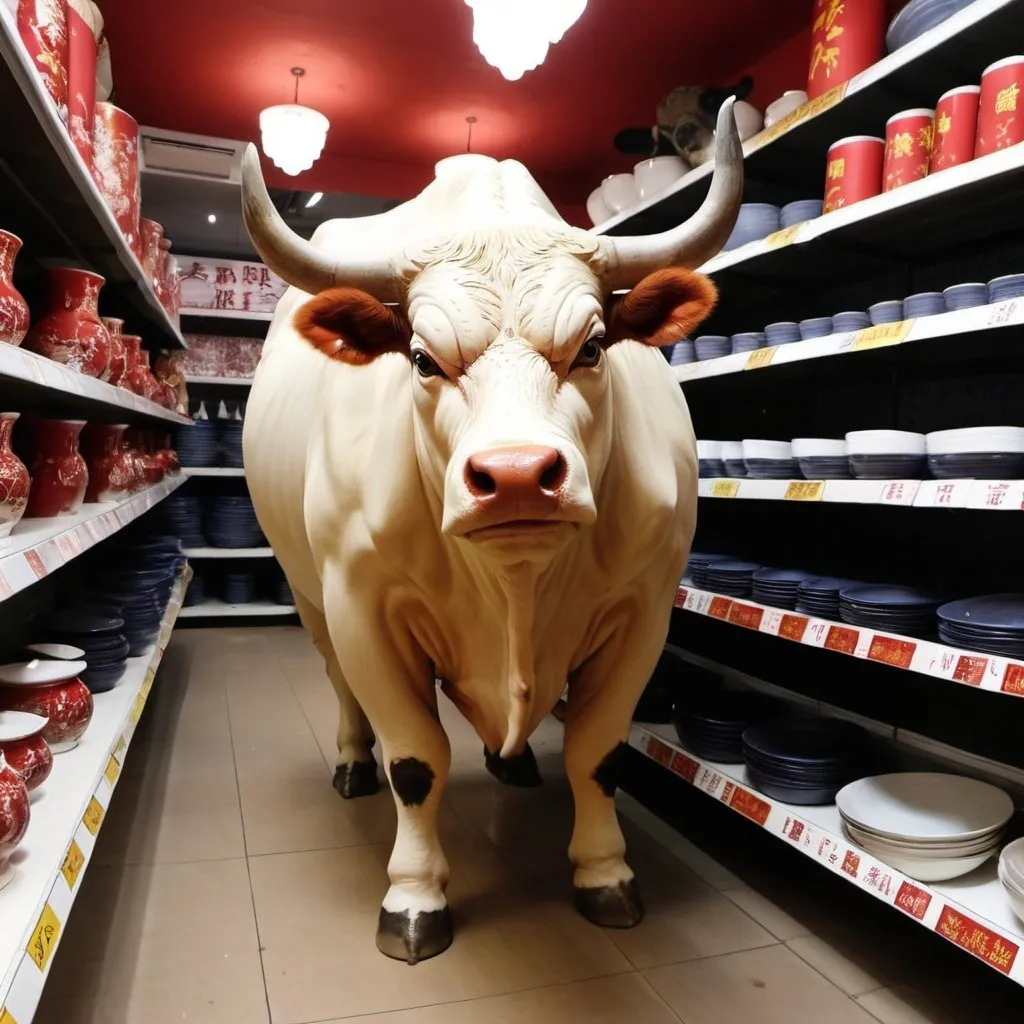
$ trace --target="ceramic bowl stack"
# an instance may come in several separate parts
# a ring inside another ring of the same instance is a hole
[[[793,457],[791,443],[787,441],[780,441],[757,439],[743,439],[742,444],[744,461],[748,476],[753,479],[790,479],[799,476],[798,466]]]
[[[904,321],[904,305],[902,300],[886,300],[874,304],[867,309],[872,325],[879,325]]]
[[[710,568],[715,562],[733,561],[732,556],[721,554],[709,554],[691,551],[689,556],[685,574],[698,588],[705,590],[709,589],[709,576]]]
[[[740,478],[746,477],[747,473],[746,466],[743,460],[742,442],[729,441],[723,442],[722,455],[727,477]]]
[[[780,212],[780,224],[782,228],[790,227],[796,224],[811,220],[821,216],[823,208],[823,201],[819,199],[793,201],[783,206]]]
[[[809,340],[821,337],[828,337],[834,333],[832,316],[807,318],[799,322],[801,340]]]
[[[871,319],[867,312],[859,311],[844,311],[833,315],[833,333],[839,334],[859,331],[871,326]]]
[[[194,569],[192,578],[187,589],[183,602],[183,607],[193,606],[203,604],[206,599],[205,584],[203,575],[198,569]]]
[[[942,641],[956,647],[1024,660],[1024,593],[1010,593],[972,598],[942,605],[937,611],[939,623],[939,636]]]
[[[206,533],[213,546],[223,548],[243,548],[260,546],[261,534],[250,497],[241,495],[218,495],[208,502],[206,521]]]
[[[697,440],[699,478],[718,478],[726,476],[726,470],[723,458],[723,452],[724,442],[711,440]]]
[[[769,346],[778,346],[792,343],[802,340],[800,326],[795,322],[777,322],[765,326],[765,338]]]
[[[708,566],[707,575],[708,590],[734,597],[750,597],[753,584],[753,575],[761,566],[755,563],[729,559],[727,560],[717,560]]]
[[[926,882],[947,880],[966,874],[983,864],[995,853],[1014,810],[1012,798],[998,787],[973,779],[944,773],[910,772],[873,776],[850,783],[838,792],[835,800],[849,837],[864,849],[913,879]]]
[[[216,465],[217,455],[217,433],[214,421],[208,420],[195,420],[191,426],[183,426],[177,430],[175,444],[179,462],[182,467],[210,467]]]
[[[746,203],[741,205],[738,217],[732,233],[723,247],[723,252],[735,249],[750,242],[761,239],[778,230],[781,224],[781,212],[779,207],[763,203]]]
[[[997,303],[1010,299],[1024,296],[1024,274],[1016,274],[1006,275],[990,280],[987,286],[989,303]]]
[[[274,590],[274,603],[281,605],[293,606],[295,603],[294,596],[286,578],[281,578],[276,584]]]
[[[856,581],[841,578],[815,577],[799,583],[795,610],[804,614],[840,622],[840,592],[845,589],[863,585]]]
[[[752,332],[741,332],[732,336],[730,340],[730,349],[733,354],[750,352],[767,346],[766,333],[758,331]]]
[[[754,572],[752,583],[752,599],[762,604],[791,610],[795,608],[800,584],[813,577],[813,574],[793,569],[764,567]]]
[[[174,580],[174,574],[163,570],[137,570],[102,576],[100,589],[86,594],[82,607],[105,611],[124,620],[124,631],[129,643],[129,656],[136,657],[144,653],[157,638],[170,589]]]
[[[681,743],[690,751],[700,757],[717,763],[738,764],[743,762],[743,735],[750,727],[783,716],[787,706],[779,700],[757,692],[733,690],[719,690],[711,694],[703,693],[698,697],[677,705],[673,714],[673,723]]]
[[[864,430],[847,433],[846,438],[850,468],[856,479],[921,479],[926,469],[926,443],[924,434],[897,430]]]
[[[796,461],[802,475],[809,480],[848,479],[851,477],[846,441],[842,439],[808,438],[794,438],[791,443],[793,457]]]
[[[221,466],[233,468],[243,468],[242,445],[242,435],[244,424],[242,420],[227,419],[218,421],[219,462]]]
[[[998,865],[998,875],[1006,895],[1017,918],[1024,924],[1024,839],[1018,839],[1008,844],[1001,852]]]
[[[732,351],[730,338],[726,336],[704,335],[695,339],[694,346],[697,359],[701,361],[726,356]]]
[[[880,584],[865,584],[843,589],[840,593],[840,620],[849,624],[886,632],[920,637],[934,635],[936,630],[936,611],[942,600],[936,596],[910,587]]]
[[[987,283],[962,283],[945,288],[942,294],[945,310],[951,311],[985,305],[988,301],[988,294]]]
[[[79,656],[88,666],[81,676],[83,682],[94,693],[110,690],[123,675],[130,652],[130,646],[123,618],[98,610],[72,608],[51,614],[41,622],[41,632],[47,644],[63,645],[81,652]]]
[[[697,361],[697,357],[694,342],[691,340],[682,340],[673,345],[669,362],[673,366],[687,365]]]
[[[748,781],[767,796],[795,805],[815,805],[832,804],[839,790],[863,773],[867,757],[867,734],[860,727],[839,719],[795,717],[778,719],[750,727],[743,734],[742,743]]]
[[[933,432],[926,435],[927,464],[932,475],[938,479],[972,478],[977,479],[1019,479],[1024,477],[1024,428],[1008,426],[993,426],[956,429]]]
[[[222,597],[227,604],[238,605],[252,603],[255,590],[255,577],[251,572],[229,571],[224,574]]]
[[[202,504],[198,494],[178,491],[165,499],[161,504],[160,508],[165,517],[168,528],[180,539],[184,547],[202,547],[207,544],[203,529],[203,519]]]
[[[946,310],[943,293],[938,291],[930,291],[907,296],[903,301],[904,314],[907,319],[943,314]]]

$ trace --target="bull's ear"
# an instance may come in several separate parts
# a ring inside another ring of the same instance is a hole
[[[672,268],[654,272],[645,278],[626,295],[608,297],[605,319],[608,343],[630,339],[656,346],[664,345],[689,337],[693,331],[712,311],[717,301],[717,290],[709,278],[689,270]]]
[[[365,292],[350,288],[336,288],[322,292],[299,308],[294,316],[293,323],[296,330],[315,347],[330,357],[354,365],[364,365],[385,352],[409,352],[411,329],[405,315],[396,308],[386,306]]]

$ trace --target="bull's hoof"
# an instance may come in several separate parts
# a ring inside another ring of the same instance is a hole
[[[368,762],[355,762],[337,765],[333,778],[333,786],[344,799],[352,799],[376,794],[380,788],[378,779],[376,762],[372,760]]]
[[[392,912],[381,908],[376,938],[377,949],[385,955],[396,960],[403,960],[412,965],[435,956],[445,951],[453,942],[453,928],[449,908],[411,915],[408,911]]]
[[[527,788],[541,786],[542,780],[536,759],[528,744],[521,753],[510,758],[501,758],[499,754],[484,749],[486,769],[504,785]]]
[[[640,923],[644,916],[644,909],[636,879],[634,878],[613,886],[586,888],[574,888],[574,901],[576,910],[591,922],[602,927],[625,929],[634,927]]]

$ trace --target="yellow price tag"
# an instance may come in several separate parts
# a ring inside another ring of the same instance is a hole
[[[95,836],[98,832],[104,817],[104,810],[95,797],[92,797],[83,817],[83,823],[88,831]]]
[[[123,735],[118,740],[113,753],[115,757],[117,757],[119,761],[123,759],[123,755],[127,745]]]
[[[711,496],[719,498],[732,498],[736,496],[739,486],[739,480],[734,480],[717,479],[712,483]]]
[[[0,1024],[17,1024],[17,1021],[6,1007],[0,1010]]]
[[[112,787],[116,783],[120,770],[120,766],[115,758],[111,754],[104,772],[104,776]]]
[[[795,242],[801,227],[801,223],[798,223],[776,231],[766,236],[764,240],[767,247],[774,248],[781,247],[789,245]]]
[[[844,99],[848,83],[843,83],[799,107],[760,133],[751,140],[752,148],[758,148],[773,141],[803,121],[817,115]]]
[[[858,331],[853,340],[850,351],[857,351],[889,346],[898,344],[904,341],[915,323],[914,318],[900,322],[878,325]]]
[[[133,724],[137,724],[141,716],[146,700],[146,695],[140,691],[137,695],[132,705],[130,713],[130,719]]]
[[[823,93],[802,106],[798,111],[805,111],[804,117],[811,117],[816,116],[840,102],[845,98],[848,82],[845,82]]]
[[[764,367],[769,365],[772,361],[777,350],[777,346],[769,346],[771,347],[759,348],[749,353],[745,366],[745,370],[750,370]]]
[[[784,500],[805,501],[820,501],[823,495],[824,487],[824,481],[790,481],[784,496]]]
[[[84,864],[84,856],[76,841],[72,840],[61,869],[63,875],[69,887],[73,891],[78,877]]]
[[[60,933],[61,925],[59,920],[50,905],[46,902],[26,950],[27,954],[36,964],[40,971],[44,972]]]

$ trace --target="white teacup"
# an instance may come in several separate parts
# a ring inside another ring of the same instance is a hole
[[[635,165],[634,175],[637,198],[643,201],[664,190],[685,175],[690,168],[687,162],[679,156],[665,155],[647,159]]]
[[[632,173],[621,173],[611,175],[605,178],[601,186],[601,198],[607,208],[613,214],[617,214],[635,205],[636,201],[636,183]]]

